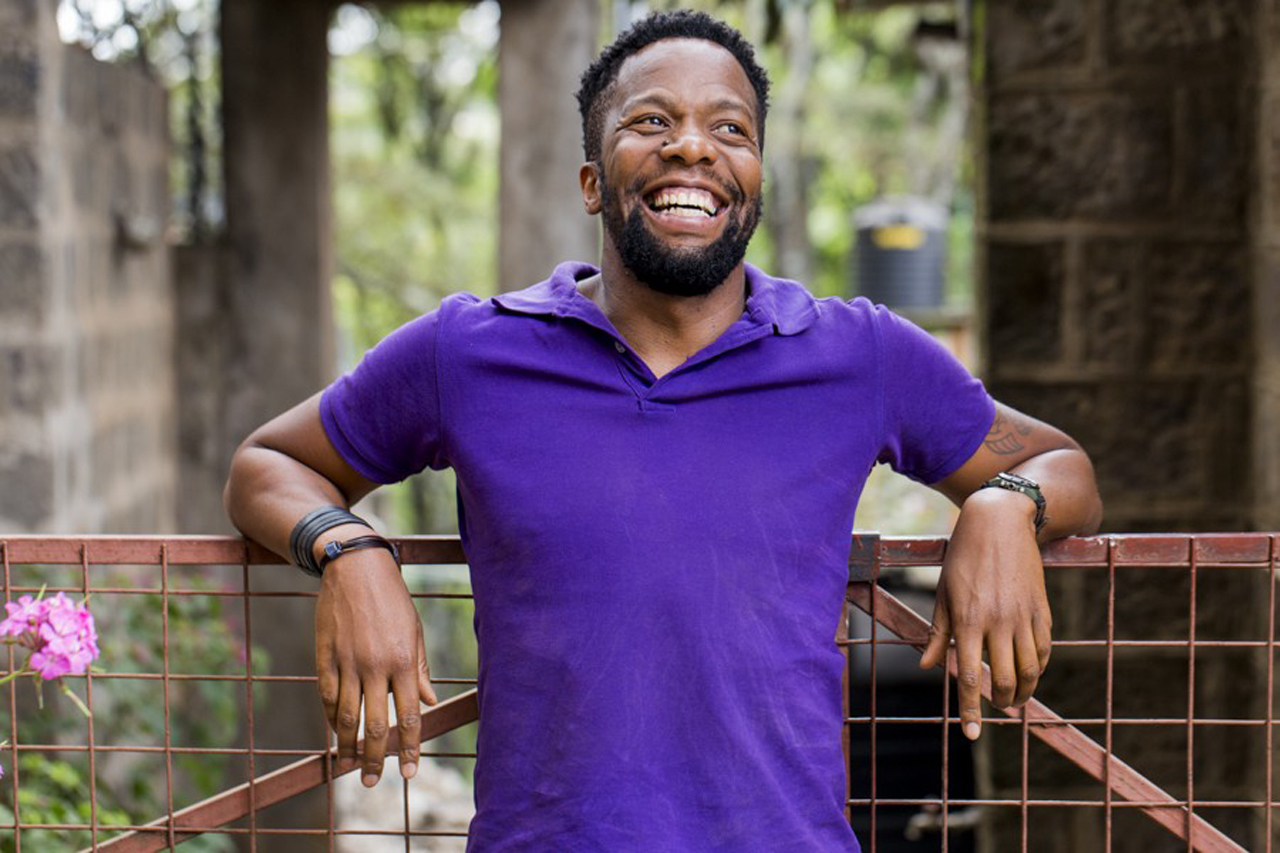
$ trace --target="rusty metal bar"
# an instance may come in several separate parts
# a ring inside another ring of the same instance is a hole
[[[875,641],[879,624],[877,620],[873,597],[872,607],[869,613],[871,620],[870,627],[869,696],[868,706],[870,721],[870,732],[869,753],[871,766],[870,793],[873,802],[877,799],[878,748],[877,725],[877,650],[879,646]],[[877,806],[873,803],[870,808],[871,853],[876,853],[877,823]],[[870,582],[874,590],[878,583],[877,577],[873,577]]]
[[[86,689],[86,704],[89,711],[87,730],[89,774],[90,818],[90,832],[93,843],[97,847],[98,835],[96,764],[94,721],[92,715],[93,705],[92,672],[90,667],[84,674]],[[87,600],[90,592],[90,586],[88,577],[89,557],[88,543],[81,545],[80,552],[81,574],[85,600]]]
[[[236,537],[214,536],[46,536],[26,534],[3,536],[3,540],[10,545],[12,562],[57,565],[78,565],[81,561],[80,548],[93,545],[94,563],[109,565],[155,565],[155,556],[161,544],[169,545],[171,565],[215,565],[236,566],[246,562],[250,565],[287,565],[284,559],[255,543]],[[455,536],[417,536],[396,540],[403,564],[461,564],[466,562],[459,538]]]
[[[837,643],[844,659],[841,690],[842,717],[841,740],[845,771],[845,792],[844,797],[846,804],[852,796],[852,786],[851,753],[852,741],[850,727],[846,721],[850,719],[852,712],[850,694],[854,676],[852,669],[853,659],[849,642],[850,634],[850,622],[852,611],[849,602],[844,600],[841,607],[841,615],[837,635]],[[847,805],[844,810],[846,821],[852,821],[852,810]]]
[[[1186,837],[1188,853],[1193,853],[1196,828],[1194,822],[1194,732],[1195,700],[1195,682],[1197,599],[1197,555],[1193,543],[1188,549],[1190,579],[1189,588],[1189,620],[1187,654],[1188,658],[1188,686],[1186,735],[1187,739],[1186,762],[1187,807],[1186,812]]]
[[[260,546],[236,537],[206,536],[48,536],[25,534],[0,536],[0,540],[8,544],[11,562],[57,565],[80,565],[82,545],[92,546],[95,563],[106,565],[154,565],[160,544],[169,544],[171,565],[215,565],[238,566],[247,561],[251,565],[286,565],[283,559]],[[1106,568],[1110,541],[1114,540],[1116,564],[1158,568],[1185,567],[1189,547],[1194,548],[1200,568],[1266,566],[1270,559],[1269,534],[1236,533],[1232,534],[1126,534],[1122,536],[1073,537],[1047,544],[1041,553],[1046,567]],[[850,539],[850,568],[852,580],[870,580],[859,574],[872,571],[875,566],[940,565],[947,543],[947,538],[891,537],[855,533]],[[458,536],[394,537],[404,564],[465,564],[465,557]],[[878,561],[870,555],[878,549]]]
[[[1020,813],[1020,847],[1021,853],[1027,853],[1028,849],[1029,821],[1029,719],[1024,708],[1020,708],[1020,738],[1021,756],[1020,779],[1021,808]]]
[[[1141,808],[1148,816],[1180,838],[1187,838],[1187,823],[1175,813],[1188,811],[1185,804],[1173,798],[1137,771],[1114,756],[1108,757],[1104,749],[1082,732],[1069,724],[1041,702],[1032,698],[1024,707],[1035,735],[1073,763],[1100,781],[1105,781],[1121,798],[1149,803]],[[878,617],[887,628],[922,649],[927,644],[929,623],[882,589],[871,590],[869,586],[855,583],[848,586],[848,598],[868,613],[873,595],[877,600]],[[1244,849],[1201,817],[1192,815],[1188,820],[1195,828],[1196,853],[1247,853]],[[990,700],[990,672],[984,663],[981,689],[984,697]],[[950,675],[956,676],[954,655],[949,660]],[[1006,715],[1015,716],[1018,709],[1004,709]]]
[[[1113,756],[1114,691],[1116,570],[1114,548],[1114,540],[1107,544],[1107,616],[1106,659],[1104,775],[1103,780],[1105,804],[1104,817],[1105,853],[1111,853],[1112,847],[1113,813],[1113,789],[1111,783],[1111,760]]]
[[[324,729],[328,747],[323,757],[323,784],[326,790],[326,818],[327,822],[326,845],[328,853],[334,853],[336,841],[334,816],[335,812],[334,803],[335,793],[333,784],[335,763],[332,756],[336,751],[336,736],[331,731],[326,720]]]
[[[165,836],[171,827],[176,830],[178,843],[187,840],[210,828],[219,827],[249,815],[254,808],[264,808],[325,784],[331,777],[325,770],[326,763],[336,760],[336,750],[329,750],[323,755],[314,755],[176,812],[172,819],[163,818],[137,830],[97,845],[94,849],[116,853],[153,853],[164,848],[168,842]],[[431,708],[422,715],[422,741],[434,738],[478,719],[478,705],[474,689]],[[388,735],[388,752],[399,750],[398,733],[392,730]],[[333,775],[343,775],[358,768],[353,767]],[[257,828],[249,837],[266,831]],[[255,795],[251,801],[251,790]]]
[[[166,799],[169,828],[167,839],[170,849],[176,844],[172,823],[174,812],[172,736],[170,681],[169,677],[170,661],[169,608],[168,585],[169,578],[168,565],[168,545],[161,544],[161,576],[162,650],[163,730],[164,746]]]
[[[22,833],[21,808],[18,794],[20,773],[18,749],[16,689],[16,679],[11,681],[8,686],[10,721],[9,731],[11,782],[11,801],[14,818],[15,853],[21,853],[21,839]],[[8,542],[0,542],[0,551],[3,555],[4,584],[6,601],[12,600],[10,549]],[[15,655],[12,645],[7,650],[7,663],[9,672],[15,671]]]
[[[258,804],[256,795],[255,734],[255,703],[252,658],[252,626],[250,597],[246,594],[244,601],[243,611],[245,638],[245,673],[248,777],[247,790],[248,815],[250,823],[249,840],[251,853],[256,853]],[[251,587],[248,562],[249,556],[246,548],[242,567],[242,589],[248,594]],[[169,823],[172,833],[174,821],[171,816]]]
[[[942,838],[942,853],[948,853],[949,841],[949,829],[948,825],[950,805],[949,790],[949,759],[950,747],[949,743],[951,726],[950,712],[950,700],[951,678],[943,678],[942,766],[941,804]],[[949,648],[946,654],[946,665],[949,671],[956,671],[955,650]],[[873,589],[873,601],[880,598],[881,589]],[[926,629],[926,643],[928,634]]]
[[[1276,575],[1278,564],[1277,542],[1280,536],[1272,536],[1269,541],[1269,564],[1267,570],[1268,602],[1267,609],[1267,651],[1266,704],[1267,714],[1265,736],[1265,776],[1266,806],[1265,811],[1266,853],[1271,853],[1273,846],[1273,776],[1274,746],[1273,740],[1275,716],[1274,709]]]

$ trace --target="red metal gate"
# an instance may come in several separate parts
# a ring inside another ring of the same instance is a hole
[[[1084,815],[1107,852],[1126,838],[1120,823],[1139,812],[1189,851],[1272,850],[1275,621],[1275,582],[1280,536],[1259,534],[1109,535],[1061,541],[1044,550],[1048,578],[1070,602],[1055,601],[1055,611],[1077,614],[1055,629],[1054,659],[1037,695],[1054,694],[1056,677],[1094,671],[1097,702],[1081,704],[1070,690],[1062,694],[1082,713],[1058,713],[1040,701],[984,719],[985,775],[1016,779],[1016,784],[986,782],[975,796],[951,796],[949,756],[960,730],[951,710],[950,679],[939,679],[938,704],[906,716],[877,715],[877,697],[885,688],[877,668],[888,647],[923,646],[929,624],[884,588],[905,571],[940,565],[947,540],[855,536],[851,542],[848,601],[872,615],[871,635],[840,639],[850,651],[869,660],[869,678],[854,677],[852,690],[865,692],[867,713],[846,716],[846,731],[869,742],[868,795],[848,799],[851,810],[870,819],[864,849],[889,846],[881,815],[893,808],[913,808],[938,831],[931,848],[947,851],[961,832],[1003,833],[996,849],[1050,850],[1037,836],[1058,814]],[[270,849],[273,836],[305,834],[327,838],[331,849],[343,836],[377,834],[402,839],[406,851],[429,838],[463,838],[466,826],[423,828],[411,825],[407,784],[402,818],[378,830],[349,830],[335,824],[332,806],[333,754],[325,742],[307,750],[268,749],[255,742],[254,695],[315,680],[255,671],[251,631],[253,608],[271,597],[313,597],[314,591],[268,592],[253,586],[258,573],[286,571],[272,554],[237,539],[218,537],[16,537],[0,538],[6,599],[45,590],[87,596],[98,614],[128,602],[156,628],[157,665],[149,669],[122,655],[104,655],[105,669],[72,681],[91,709],[107,707],[107,695],[158,687],[163,728],[154,741],[103,742],[96,717],[40,742],[21,741],[19,687],[10,682],[6,782],[11,820],[0,824],[0,849],[39,850],[51,832],[87,848],[116,851],[161,850],[204,832],[248,838],[250,849]],[[214,599],[223,604],[245,653],[225,671],[181,671],[173,665],[171,618],[183,602]],[[33,820],[23,812],[23,756],[71,756],[86,767],[84,816],[73,820]],[[182,743],[177,738],[175,696],[200,683],[242,692],[245,744]],[[903,798],[885,790],[877,747],[891,728],[906,728],[939,747],[939,795]],[[102,765],[123,755],[154,763],[161,804],[156,814],[121,814],[101,803]],[[181,802],[174,761],[199,762],[202,757],[233,759],[244,767],[243,784],[189,804]],[[472,674],[446,673],[437,681],[456,694],[422,716],[424,740],[465,726],[477,716]],[[281,828],[258,825],[260,810],[314,788],[327,790],[330,806],[326,825]],[[398,540],[405,566],[463,563],[456,537],[414,537]],[[1139,679],[1124,681],[1134,658],[1154,661],[1182,700],[1138,714],[1128,711],[1133,695],[1172,696]],[[1096,793],[1067,795],[1073,771],[1055,770],[1065,789],[1037,777],[1039,742],[1097,784]],[[414,595],[424,601],[466,599],[466,592],[425,588]],[[1180,771],[1171,774],[1167,745],[1169,730],[1178,732]],[[1247,670],[1256,676],[1243,686],[1222,676]],[[264,762],[298,759],[284,768],[263,773]],[[1219,754],[1241,743],[1253,744],[1237,754]],[[1133,761],[1116,746],[1121,740],[1133,751]],[[104,648],[122,639],[103,635]]]

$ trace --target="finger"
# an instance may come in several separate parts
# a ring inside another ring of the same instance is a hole
[[[364,683],[364,708],[365,714],[363,764],[361,781],[368,788],[376,784],[381,775],[385,754],[388,729],[388,693],[386,681],[375,681]]]
[[[1033,628],[1028,624],[1023,625],[1015,637],[1015,654],[1018,673],[1018,689],[1013,701],[1015,705],[1022,706],[1030,699],[1036,688],[1041,674],[1043,670]]]
[[[344,772],[355,763],[361,700],[359,681],[351,673],[344,678],[340,678],[335,729],[337,735],[339,770]]]
[[[935,606],[929,641],[923,653],[919,664],[922,669],[930,669],[944,662],[946,653],[951,641],[951,629],[949,613],[940,593]]]
[[[317,649],[317,671],[318,679],[317,684],[325,718],[332,729],[336,732],[339,694],[339,673],[329,654]]]
[[[974,740],[981,734],[981,679],[982,669],[981,662],[982,636],[971,632],[966,632],[956,636],[958,675],[958,695],[962,729],[967,738]]]
[[[416,774],[419,754],[421,718],[419,711],[419,692],[414,673],[405,673],[397,676],[393,688],[400,745],[399,764],[401,776],[406,779],[411,779]]]
[[[1041,673],[1046,669],[1051,654],[1052,648],[1052,616],[1046,611],[1042,614],[1034,613],[1032,619],[1032,627],[1035,647]]]
[[[430,680],[430,670],[423,638],[420,632],[418,637],[417,664],[417,687],[420,698],[425,704],[435,706],[439,701]]]
[[[987,652],[990,665],[992,690],[991,703],[998,708],[1004,708],[1010,705],[1019,686],[1018,674],[1012,639],[1006,634],[994,634],[987,637]]]

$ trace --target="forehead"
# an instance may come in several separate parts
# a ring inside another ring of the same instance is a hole
[[[722,99],[727,95],[742,100],[753,116],[757,113],[755,92],[744,70],[732,53],[715,43],[698,39],[662,39],[629,56],[620,67],[615,82],[614,108],[624,108],[629,100],[662,91],[680,96]]]

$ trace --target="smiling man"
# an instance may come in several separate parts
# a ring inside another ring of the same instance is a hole
[[[844,815],[840,652],[834,641],[846,586],[849,533],[866,474],[879,461],[944,493],[962,507],[939,583],[933,637],[921,665],[937,666],[955,639],[964,732],[978,737],[980,668],[984,649],[991,665],[996,705],[1025,702],[1050,656],[1050,622],[1037,543],[1097,528],[1101,510],[1089,459],[1064,433],[997,403],[928,335],[878,305],[825,299],[742,263],[760,212],[767,78],[739,33],[699,13],[650,16],[625,33],[584,73],[580,95],[586,158],[579,177],[586,209],[605,222],[601,264],[565,263],[541,284],[486,300],[462,293],[394,333],[329,389],[261,427],[237,451],[227,491],[228,510],[240,530],[322,578],[316,628],[319,691],[347,767],[359,762],[367,785],[382,773],[391,695],[401,736],[400,773],[416,773],[420,701],[434,703],[420,625],[390,548],[347,508],[376,487],[431,468],[457,471],[460,529],[471,567],[480,655],[476,806],[469,851],[849,851],[858,847]],[[356,751],[363,702],[365,747]]]

